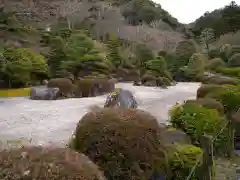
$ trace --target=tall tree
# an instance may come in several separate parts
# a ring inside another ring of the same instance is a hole
[[[224,33],[229,32],[235,32],[239,30],[240,28],[240,6],[237,5],[235,1],[232,1],[229,5],[224,8],[222,12],[222,18],[225,24],[226,32]]]
[[[207,52],[209,52],[209,44],[213,42],[214,38],[214,33],[213,29],[209,28],[205,28],[201,33],[200,40],[201,38],[201,42],[204,46]]]

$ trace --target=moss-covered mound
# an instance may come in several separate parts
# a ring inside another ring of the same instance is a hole
[[[203,98],[209,93],[215,90],[222,88],[224,88],[224,87],[220,85],[204,84],[202,85],[200,85],[202,86],[198,88],[197,93],[197,98]]]
[[[220,114],[223,114],[224,112],[224,107],[221,102],[218,101],[212,98],[199,98],[201,99],[193,100],[188,100],[186,103],[198,104],[206,108],[212,109],[216,109]]]
[[[160,147],[160,143],[158,139],[160,128],[156,119],[148,113],[135,109],[117,109],[105,108],[100,110],[102,111],[91,112],[85,115],[79,122],[76,129],[75,135],[71,143],[71,147],[77,151],[82,152],[85,154],[103,170],[107,179],[121,180],[125,179],[146,180],[150,177],[153,172],[161,172],[164,174],[164,168],[166,163],[165,154]]]
[[[85,155],[77,153],[69,149],[63,148],[49,148],[31,147],[26,148],[14,149],[9,151],[7,150],[0,152],[0,179],[13,180],[31,180],[35,179],[42,180],[105,180],[103,175],[95,164],[88,159]]]
[[[81,79],[76,82],[76,85],[77,87],[75,92],[77,97],[92,97],[113,91],[115,87],[115,83],[114,79],[100,78],[92,78],[94,79],[84,78],[86,79]]]

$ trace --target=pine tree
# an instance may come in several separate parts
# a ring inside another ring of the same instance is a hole
[[[107,46],[108,50],[107,59],[115,65],[115,67],[119,67],[120,66],[122,62],[121,57],[119,53],[119,49],[120,43],[118,38],[114,37],[112,37],[108,42]]]

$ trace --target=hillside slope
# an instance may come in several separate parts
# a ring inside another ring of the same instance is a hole
[[[34,23],[40,26],[54,24],[55,20],[61,18],[66,18],[71,20],[72,25],[77,26],[84,25],[87,29],[91,30],[97,40],[98,39],[105,38],[106,35],[113,35],[117,36],[121,39],[131,42],[144,43],[155,52],[162,50],[172,50],[180,40],[184,39],[184,35],[178,30],[182,27],[175,18],[171,17],[168,12],[162,9],[161,6],[154,4],[150,1],[146,0],[134,0],[139,5],[133,5],[128,2],[118,2],[120,3],[105,1],[86,1],[84,0],[80,2],[74,1],[63,1],[59,0],[51,1],[14,1],[13,0],[5,2],[5,9],[15,9],[19,18],[26,22]],[[136,7],[138,7],[138,11],[134,11]],[[136,12],[142,12],[139,14]],[[168,27],[166,31],[166,26]]]

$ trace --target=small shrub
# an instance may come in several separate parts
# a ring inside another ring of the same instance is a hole
[[[220,58],[215,58],[211,60],[208,62],[208,68],[211,70],[215,71],[217,69],[225,66],[225,62]]]
[[[163,77],[158,77],[156,80],[157,87],[158,86],[171,86],[171,80],[167,79],[169,78]]]
[[[216,72],[220,73],[224,75],[233,77],[240,78],[240,67],[234,67],[236,68],[232,67],[234,68],[222,68],[216,69]]]
[[[148,179],[154,171],[162,172],[165,166],[165,154],[159,151],[160,145],[158,140],[158,136],[160,128],[156,119],[148,113],[135,109],[104,108],[102,111],[92,112],[85,115],[79,122],[76,129],[74,138],[72,139],[71,146],[74,150],[84,153],[103,170],[107,179],[123,180],[124,179],[134,179],[138,180],[143,179]]]
[[[76,86],[77,86],[76,91],[77,96],[88,97],[92,97],[106,93],[113,91],[115,87],[115,83],[114,80],[110,79],[98,78],[89,79],[87,78],[85,79],[81,79],[77,81]]]
[[[225,89],[217,89],[208,94],[207,97],[209,97],[213,98],[217,100],[223,104],[225,109],[225,112],[230,114],[237,111],[240,107],[240,86],[226,86]]]
[[[144,85],[145,82],[151,81],[155,81],[156,80],[156,76],[155,76],[150,72],[147,71],[141,79],[141,81]]]
[[[131,69],[133,70],[129,70],[128,75],[127,75],[129,80],[134,81],[139,81],[140,79],[140,71],[135,69]]]
[[[229,60],[228,63],[230,67],[240,67],[240,53],[236,53],[238,54],[234,54]]]
[[[187,178],[190,173],[192,169],[196,164],[197,163],[196,169],[195,170],[191,177],[191,180],[194,180],[199,178],[201,173],[202,157],[202,149],[193,145],[176,145],[174,149],[170,154],[169,152],[169,161],[172,171],[173,175],[172,179],[181,180],[183,180],[187,179]]]
[[[55,87],[59,88],[60,92],[61,92],[67,95],[68,94],[73,92],[75,87],[70,79],[66,78],[53,78],[55,79],[50,79],[47,85],[48,87],[55,88]]]
[[[197,104],[202,106],[206,108],[212,109],[216,109],[220,114],[223,114],[224,112],[224,106],[221,104],[222,103],[214,99],[210,98],[199,98],[201,99],[193,100],[189,100],[185,103],[188,103]]]
[[[228,77],[220,76],[211,76],[213,77],[209,77],[205,83],[208,84],[225,85],[238,85],[240,82],[238,79]]]
[[[170,111],[171,121],[174,127],[182,129],[185,132],[191,137],[192,141],[195,145],[199,145],[202,135],[205,134],[212,135],[210,136],[216,137],[217,133],[220,132],[221,128],[227,123],[226,119],[224,117],[220,116],[217,110],[212,109],[208,109],[196,104],[189,104],[189,103],[181,106],[177,106],[175,107]],[[225,153],[225,145],[227,141],[227,137],[226,128],[225,131],[217,137],[213,144],[214,148],[214,151],[218,153]]]
[[[204,85],[200,85],[202,86],[198,88],[197,93],[197,98],[203,98],[209,93],[215,90],[220,88],[224,88],[224,86],[212,84],[202,84]]]
[[[89,160],[85,155],[74,152],[72,150],[63,148],[48,148],[32,147],[28,147],[30,148],[13,149],[9,151],[7,150],[0,152],[0,167],[1,171],[0,175],[0,179],[18,180],[23,179],[36,179],[67,180],[71,179],[80,180],[105,180],[105,178],[96,165]]]
[[[186,58],[190,58],[191,55],[195,53],[196,53],[196,48],[193,42],[186,40],[182,41],[180,41],[176,48],[176,54],[177,56]]]

